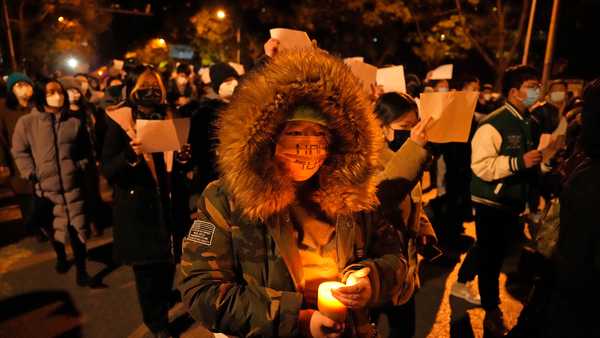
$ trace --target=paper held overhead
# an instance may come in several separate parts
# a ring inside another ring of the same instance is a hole
[[[364,57],[360,57],[356,56],[358,57],[349,57],[344,59],[344,63],[348,64],[354,62],[359,62],[363,63],[364,61]]]
[[[140,141],[143,153],[149,153],[175,151],[182,149],[183,145],[187,143],[190,127],[190,118],[177,118],[179,119],[155,120],[144,120],[140,119],[136,120],[136,124],[137,136]]]
[[[451,92],[438,92],[422,93],[420,97],[420,106],[423,120],[431,116],[432,120],[428,126],[427,133],[430,141],[436,143],[461,142],[463,143],[468,141],[471,126],[477,100],[479,96],[479,92],[472,92],[455,91]]]
[[[270,30],[271,39],[272,37],[280,41],[279,50],[298,49],[311,48],[312,44],[306,32],[302,31],[295,30],[283,28],[275,28]]]
[[[381,68],[377,70],[376,79],[377,85],[383,86],[384,93],[394,92],[405,93],[406,91],[404,72],[403,66],[393,66],[391,67]]]
[[[376,84],[377,77],[377,73],[378,69],[374,66],[367,63],[355,61],[356,62],[351,62],[347,64],[350,68],[352,72],[361,82],[363,86],[367,93],[371,93],[371,85]]]
[[[433,70],[429,72],[427,76],[427,80],[448,80],[452,79],[453,73],[453,64],[445,64],[447,65],[442,65]]]

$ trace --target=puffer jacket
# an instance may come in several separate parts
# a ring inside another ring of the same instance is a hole
[[[18,121],[14,131],[11,150],[17,167],[22,177],[35,183],[35,193],[48,199],[54,204],[54,216],[53,227],[55,240],[65,243],[67,235],[67,226],[71,225],[78,231],[80,239],[84,240],[86,221],[84,210],[84,201],[81,190],[83,182],[83,171],[88,162],[88,158],[90,150],[89,141],[85,127],[80,119],[74,116],[66,114],[58,115],[40,111],[34,108],[31,113],[23,116]]]

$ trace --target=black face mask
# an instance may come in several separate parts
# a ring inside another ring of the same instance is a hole
[[[388,141],[388,146],[391,150],[395,152],[399,150],[402,145],[410,138],[410,130],[394,130],[394,138],[392,141]]]
[[[136,97],[135,103],[139,105],[147,107],[151,107],[156,106],[160,104],[162,99],[162,94],[160,89],[155,87],[150,88],[140,89],[136,92],[135,99]]]

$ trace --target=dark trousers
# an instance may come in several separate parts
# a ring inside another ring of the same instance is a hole
[[[393,337],[410,338],[415,336],[416,326],[416,313],[415,296],[414,293],[407,303],[397,306],[389,305],[373,312],[372,317],[375,322],[381,314],[387,314],[389,325],[389,337]]]
[[[479,278],[478,282],[482,305],[485,311],[496,309],[500,303],[499,296],[499,278],[503,262],[507,254],[509,248],[516,242],[519,231],[519,219],[517,214],[500,209],[479,204],[475,204],[475,213],[476,233],[479,250]]]
[[[68,231],[70,243],[72,248],[75,260],[75,265],[78,271],[86,271],[86,256],[87,252],[85,243],[81,242],[78,235],[77,230],[71,226],[67,226]],[[52,240],[52,245],[55,252],[57,256],[57,260],[61,261],[65,261],[67,260],[65,248],[64,244],[56,240]]]
[[[175,266],[169,262],[154,263],[138,265],[133,265],[133,271],[135,276],[138,299],[142,312],[143,320],[146,325],[152,332],[156,332],[168,329],[168,320],[169,302],[174,280],[175,270]]]
[[[468,250],[466,255],[458,272],[458,282],[463,283],[469,282],[475,279],[479,269],[480,256],[479,250],[480,250],[477,242],[476,241],[472,247]]]

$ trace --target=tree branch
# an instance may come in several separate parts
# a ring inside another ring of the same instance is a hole
[[[494,68],[496,67],[496,63],[492,58],[483,48],[475,38],[471,34],[469,29],[466,24],[466,18],[463,13],[461,4],[459,0],[455,0],[457,10],[460,17],[461,18],[460,22],[463,27],[465,34],[469,40],[473,43],[478,52],[480,53],[484,60],[490,67]]]
[[[528,11],[530,4],[530,0],[522,0],[522,7],[521,16],[519,20],[519,25],[518,29],[517,34],[509,51],[506,61],[509,62],[512,58],[516,51],[520,43],[524,29]]]

